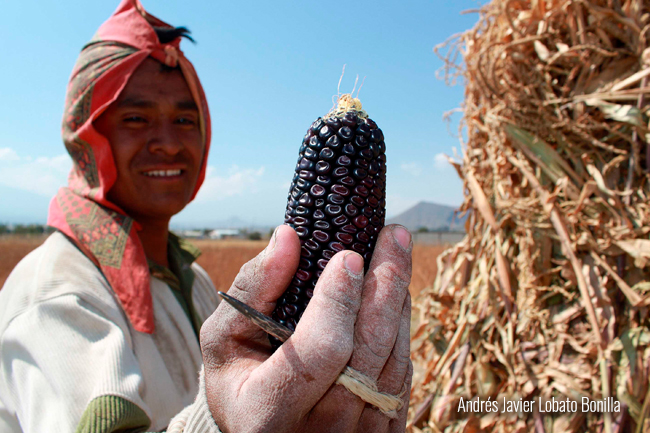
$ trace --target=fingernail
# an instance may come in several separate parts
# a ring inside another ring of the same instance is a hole
[[[274,231],[269,243],[267,247],[267,250],[270,251],[274,249],[276,244],[276,235],[279,228],[279,225]]]
[[[398,226],[393,229],[393,235],[395,239],[401,247],[405,250],[409,248],[411,240],[411,234],[404,227]]]
[[[363,259],[360,255],[356,253],[351,252],[344,255],[344,262],[347,269],[354,274],[361,274],[363,270]]]

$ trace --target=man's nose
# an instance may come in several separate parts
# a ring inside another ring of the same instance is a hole
[[[152,153],[163,153],[169,155],[175,155],[183,149],[183,144],[174,127],[174,125],[171,121],[163,120],[158,120],[151,126],[151,134],[147,144],[148,150]]]

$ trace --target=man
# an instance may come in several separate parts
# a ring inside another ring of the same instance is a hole
[[[410,300],[407,288],[410,277],[411,237],[401,226],[388,227],[381,233],[368,274],[363,277],[363,259],[351,250],[338,253],[328,264],[294,335],[272,355],[266,335],[227,305],[217,303],[215,290],[205,272],[194,262],[198,251],[168,232],[169,220],[195,197],[204,177],[210,140],[210,120],[206,100],[194,69],[178,48],[184,29],[175,29],[145,12],[137,0],[123,0],[114,15],[101,26],[92,42],[84,48],[70,80],[63,125],[63,139],[74,163],[67,188],[62,188],[51,203],[48,223],[58,231],[17,266],[0,292],[0,432],[76,431],[101,432],[130,431],[265,431],[272,432],[367,431],[404,431],[411,373],[409,357]],[[241,270],[228,293],[268,315],[297,269],[300,252],[299,238],[290,227],[279,226],[266,249]],[[402,396],[405,405],[390,418],[334,382],[346,364],[375,381],[380,391]]]

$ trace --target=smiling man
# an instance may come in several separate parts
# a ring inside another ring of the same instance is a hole
[[[169,232],[169,221],[195,197],[203,181],[210,144],[210,118],[206,100],[195,70],[178,48],[186,30],[170,26],[147,13],[137,0],[123,0],[115,13],[83,49],[69,82],[63,125],[63,140],[74,162],[67,188],[62,188],[51,202],[48,223],[58,230],[17,265],[0,292],[0,432],[132,432],[139,431],[230,432],[404,432],[412,368],[409,357],[411,242],[409,233],[400,226],[387,227],[381,233],[366,276],[362,256],[350,251],[339,252],[328,264],[314,290],[314,296],[293,336],[273,354],[266,335],[228,306],[217,302],[216,291],[205,271],[194,262],[199,251]],[[265,251],[243,267],[228,292],[267,315],[291,281],[300,260],[300,242],[291,227],[278,227]],[[381,391],[402,397],[401,409],[383,413],[334,382],[347,365],[376,383]]]
[[[115,102],[94,122],[95,129],[110,142],[118,177],[106,196],[111,202],[118,203],[125,213],[137,221],[142,227],[138,234],[147,257],[160,265],[168,266],[166,251],[169,219],[182,210],[192,198],[200,172],[206,148],[199,126],[200,122],[199,111],[180,69],[172,69],[151,58],[146,58],[133,74]]]
[[[110,19],[102,25],[91,42],[84,47],[73,70],[68,87],[63,124],[63,140],[74,162],[67,189],[62,187],[50,205],[48,223],[58,230],[17,266],[0,292],[0,431],[94,431],[98,432],[164,430],[175,415],[194,401],[198,393],[198,375],[202,362],[199,340],[200,325],[218,307],[215,290],[208,276],[194,261],[199,252],[168,231],[169,220],[194,198],[203,180],[210,141],[210,120],[206,100],[194,69],[179,49],[183,29],[176,29],[148,14],[136,0],[124,0]]]

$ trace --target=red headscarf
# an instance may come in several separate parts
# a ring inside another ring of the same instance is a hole
[[[134,328],[140,332],[154,333],[154,323],[149,270],[143,247],[137,234],[138,224],[116,205],[108,201],[106,195],[118,177],[109,141],[94,129],[93,122],[118,96],[135,70],[149,56],[171,67],[179,66],[199,109],[201,131],[205,144],[205,151],[193,199],[204,179],[210,142],[210,118],[206,99],[197,75],[192,65],[184,56],[179,47],[180,37],[167,44],[161,44],[152,26],[172,28],[168,24],[148,14],[137,0],[123,0],[116,11],[99,29],[91,41],[83,49],[72,73],[68,87],[62,129],[64,143],[74,162],[68,181],[68,187],[61,188],[50,204],[48,223],[68,236],[101,270],[118,297]]]

